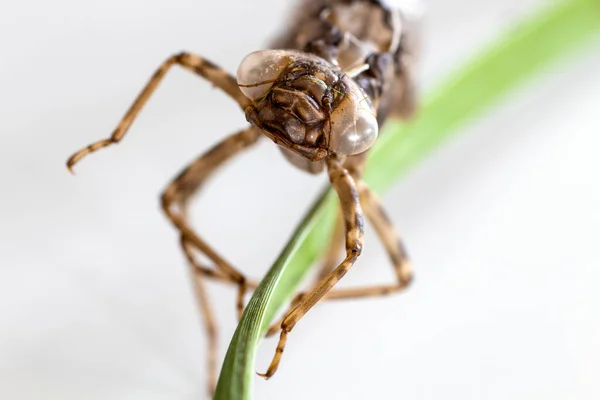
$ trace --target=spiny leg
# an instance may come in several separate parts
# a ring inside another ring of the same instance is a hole
[[[377,234],[390,258],[396,277],[396,283],[387,285],[376,285],[364,287],[330,290],[323,298],[323,300],[332,300],[352,298],[371,297],[380,296],[395,293],[403,290],[412,283],[413,275],[412,268],[403,244],[397,232],[376,195],[360,178],[353,174],[359,193],[361,205],[367,218],[374,228]],[[302,293],[297,296],[303,296],[306,295]]]
[[[311,289],[317,286],[319,282],[323,279],[338,265],[339,255],[343,249],[344,241],[344,226],[340,211],[338,207],[336,207],[336,215],[333,235],[326,250],[324,259],[318,273],[317,274],[314,279],[314,284],[310,286]],[[289,308],[281,319],[271,325],[265,336],[270,337],[279,331],[281,323],[287,314],[307,295],[306,291],[298,294],[291,300]]]
[[[208,364],[209,368],[209,387],[213,388],[216,380],[216,353],[211,349],[216,349],[216,327],[203,285],[202,276],[207,276],[226,281],[234,281],[240,285],[239,295],[243,298],[243,294],[247,286],[254,286],[246,283],[244,277],[214,252],[187,226],[184,211],[182,213],[183,217],[172,213],[168,196],[163,196],[163,206],[168,216],[182,233],[181,238],[182,247],[196,278],[194,281],[199,304],[205,323],[208,334],[209,348]],[[87,155],[111,144],[120,142],[127,132],[136,117],[164,77],[171,66],[177,64],[203,77],[225,92],[237,102],[243,110],[251,103],[240,91],[234,78],[225,71],[202,57],[188,53],[180,53],[169,58],[161,64],[124,116],[110,138],[98,141],[77,152],[68,159],[67,166],[71,171],[74,165]],[[236,149],[227,158],[237,152],[237,146],[242,148],[255,142],[259,135],[250,129],[233,136],[239,136],[233,140],[226,141],[230,148]],[[192,246],[202,251],[217,264],[220,270],[213,270],[197,263],[192,254]],[[173,194],[181,203],[181,209],[185,208],[185,201],[199,186],[202,180],[208,173],[200,173],[200,180],[195,187],[191,184],[188,189],[189,193],[177,193],[177,187]],[[187,170],[178,177],[182,181],[191,178],[198,180],[198,175]],[[192,165],[197,167],[203,162],[197,162]],[[211,166],[205,168],[210,172]],[[215,147],[214,152],[219,153]],[[238,300],[238,304],[243,302]]]
[[[315,278],[315,285],[327,276],[338,264],[339,256],[344,249],[345,233],[344,221],[342,217],[342,211],[337,206],[333,233],[327,249],[320,269]]]
[[[200,263],[194,255],[194,250],[195,248],[191,242],[182,234],[180,238],[182,250],[186,258],[195,269],[195,273],[198,275],[213,279],[225,283],[232,283],[237,284],[237,282],[233,280],[221,270],[209,267],[202,263]],[[246,280],[246,289],[256,289],[258,283],[254,281]]]
[[[190,265],[194,267],[195,274],[198,276],[202,276],[226,283],[232,283],[238,285],[238,291],[236,303],[236,315],[239,322],[240,321],[245,307],[244,298],[247,291],[256,289],[259,283],[244,278],[243,283],[236,281],[219,269],[210,268],[199,262],[194,253],[194,246],[183,233],[180,237],[182,250]]]
[[[200,269],[192,255],[192,250],[189,243],[182,236],[181,245],[189,262],[190,270],[193,281],[193,285],[200,312],[202,316],[207,340],[207,385],[210,397],[213,396],[217,381],[218,368],[217,357],[218,344],[217,325],[214,317],[214,313],[207,295],[204,279],[205,275],[216,272],[206,268]]]
[[[322,299],[322,301],[344,299],[381,296],[398,292],[406,288],[412,282],[412,269],[402,242],[388,217],[375,193],[371,191],[361,179],[353,175],[359,191],[360,201],[366,216],[375,229],[389,256],[396,275],[396,283],[389,285],[375,285],[371,286],[345,289],[332,289]],[[343,230],[338,229],[341,225],[337,225],[329,248],[326,253],[326,260],[318,276],[322,279],[333,267],[331,263],[335,262],[339,249],[340,237],[337,235],[342,234],[341,238],[343,241]],[[308,293],[304,292],[296,295],[291,302],[290,310],[294,308]],[[267,338],[277,332],[282,320],[270,325],[270,327],[266,334]]]
[[[393,266],[396,277],[396,283],[388,285],[377,285],[365,287],[342,289],[336,289],[328,292],[324,299],[328,300],[380,296],[398,292],[404,290],[411,282],[413,277],[412,270],[407,254],[400,238],[383,208],[376,194],[359,178],[355,178],[359,192],[361,204],[367,218],[374,228],[385,249],[389,256]]]
[[[243,94],[238,87],[236,79],[229,74],[224,70],[211,62],[199,56],[190,53],[182,52],[169,58],[162,63],[133,103],[109,138],[95,142],[73,154],[67,161],[67,167],[72,171],[73,166],[78,163],[81,159],[89,154],[107,146],[120,142],[126,134],[129,128],[137,116],[166,74],[171,67],[176,64],[181,66],[203,77],[225,92],[237,102],[243,110],[251,103]]]
[[[247,282],[245,277],[218,254],[195,233],[188,223],[187,212],[188,204],[191,197],[199,191],[205,181],[222,165],[233,156],[255,143],[261,135],[256,128],[250,127],[235,134],[231,135],[194,161],[177,176],[162,194],[162,207],[167,216],[180,232],[181,247],[190,265],[194,278],[193,282],[207,333],[209,347],[207,361],[209,388],[213,391],[216,384],[217,372],[217,329],[204,286],[204,278],[208,277],[222,281],[236,284],[238,288],[237,308],[239,316],[243,310],[243,300],[246,289],[257,285]],[[194,251],[198,251],[204,254],[215,264],[215,268],[210,268],[200,263],[194,255]]]
[[[198,303],[198,307],[203,320],[207,339],[207,387],[209,390],[209,397],[213,397],[216,386],[218,374],[218,328],[210,302],[206,293],[205,278],[210,278],[227,283],[235,283],[226,275],[222,271],[200,264],[194,255],[194,246],[181,234],[181,246],[190,268],[190,272],[194,289]],[[251,289],[255,289],[257,284],[253,282],[248,282],[247,287]]]
[[[193,162],[178,175],[162,194],[162,208],[169,219],[176,227],[180,231],[183,251],[188,259],[195,265],[198,272],[238,284],[237,308],[239,316],[243,310],[244,294],[250,285],[242,274],[208,245],[205,241],[196,234],[187,222],[187,208],[189,200],[201,187],[204,182],[222,165],[228,160],[246,148],[254,144],[261,136],[260,132],[252,126],[225,139]],[[202,267],[196,260],[190,250],[192,247],[205,255],[214,262],[218,272],[207,273],[207,267]]]
[[[330,181],[337,193],[340,200],[342,212],[344,217],[346,237],[346,259],[332,271],[309,293],[300,301],[292,311],[287,314],[281,324],[281,333],[274,357],[266,373],[259,375],[267,379],[274,375],[278,367],[289,333],[303,316],[339,281],[350,269],[362,251],[363,241],[363,218],[357,189],[354,181],[350,174],[342,165],[338,159],[332,157],[327,160],[327,164]]]

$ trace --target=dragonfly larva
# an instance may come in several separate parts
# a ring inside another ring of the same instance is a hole
[[[196,276],[196,289],[208,337],[208,384],[212,389],[217,381],[216,328],[203,284],[205,277],[227,282],[238,286],[237,304],[238,316],[243,312],[245,292],[256,286],[206,243],[188,223],[186,210],[190,199],[218,167],[265,136],[277,145],[287,160],[297,167],[314,174],[325,171],[340,200],[339,222],[318,280],[309,291],[297,295],[283,319],[269,330],[270,334],[281,332],[274,358],[263,377],[269,378],[276,372],[288,335],[301,318],[320,300],[376,296],[402,291],[411,282],[412,274],[406,253],[397,234],[377,198],[361,179],[368,151],[377,139],[379,128],[389,116],[409,117],[415,108],[415,91],[412,76],[415,52],[414,22],[400,5],[391,1],[361,0],[302,0],[288,29],[272,43],[271,49],[251,53],[242,60],[235,77],[201,56],[185,52],[174,55],[161,64],[120,122],[110,138],[98,141],[75,153],[67,162],[69,170],[85,156],[102,148],[121,141],[136,117],[170,68],[178,65],[206,79],[229,95],[243,110],[250,125],[225,139],[190,164],[175,178],[162,195],[162,208],[179,233],[182,248]],[[340,289],[332,289],[352,266],[361,253],[363,245],[363,213],[373,226],[390,257],[396,276],[395,282],[385,285]],[[215,264],[207,267],[196,259],[195,252],[203,253]],[[346,258],[340,263],[333,256],[345,242]]]

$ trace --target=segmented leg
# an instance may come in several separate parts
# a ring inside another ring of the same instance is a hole
[[[258,285],[257,283],[249,280],[239,273],[242,277],[242,279],[237,279],[229,275],[218,269],[210,268],[200,263],[194,255],[193,251],[195,248],[194,244],[187,238],[185,234],[181,234],[180,238],[182,250],[186,258],[194,269],[196,275],[211,278],[226,283],[232,283],[238,285],[238,291],[236,301],[236,314],[238,321],[241,319],[245,306],[244,299],[245,295],[248,290],[256,289]]]
[[[239,104],[243,110],[251,103],[238,88],[236,79],[229,74],[224,70],[211,62],[199,56],[190,53],[182,52],[169,58],[161,64],[124,116],[110,137],[93,143],[77,152],[70,157],[67,162],[67,167],[72,171],[73,166],[78,163],[81,159],[89,154],[107,146],[120,142],[123,138],[136,117],[160,83],[170,68],[176,64],[181,66],[203,77],[225,92]]]
[[[281,333],[274,357],[266,373],[258,375],[268,379],[276,372],[284,350],[288,335],[301,318],[342,278],[350,269],[362,251],[363,241],[363,218],[357,189],[354,181],[350,174],[336,158],[329,158],[327,162],[329,180],[339,196],[345,224],[346,240],[346,258],[317,285],[310,293],[303,297],[293,310],[286,315],[281,324]]]
[[[344,242],[344,226],[339,207],[336,212],[335,222],[333,235],[326,251],[323,262],[319,271],[314,279],[314,283],[311,287],[316,287],[319,282],[327,276],[338,264],[338,257],[343,248]],[[308,294],[304,292],[296,295],[292,300],[289,308],[281,319],[271,325],[266,334],[267,337],[272,336],[280,330],[280,325],[287,314]]]
[[[321,300],[332,300],[380,296],[399,292],[406,288],[412,281],[412,269],[402,242],[377,197],[361,179],[355,177],[355,181],[358,188],[361,204],[369,222],[373,225],[389,256],[396,275],[396,283],[389,285],[376,285],[365,287],[342,289],[333,289],[326,293]],[[343,230],[337,228],[325,256],[326,260],[318,276],[322,278],[332,269],[339,251],[339,246],[343,239]],[[291,302],[290,311],[308,294],[304,292],[296,295]],[[281,320],[270,326],[266,336],[270,336],[278,332]],[[337,226],[344,228],[341,224]]]
[[[333,235],[326,251],[324,260],[320,269],[315,278],[315,284],[316,284],[327,276],[338,264],[339,256],[342,252],[344,248],[345,232],[344,221],[342,218],[341,210],[338,208],[336,212]]]
[[[238,286],[237,304],[238,316],[242,314],[244,303],[244,295],[247,289],[256,285],[248,282],[241,272],[240,272],[218,254],[194,232],[188,223],[187,216],[187,208],[190,198],[200,190],[203,183],[222,165],[228,160],[246,148],[256,143],[261,134],[256,128],[250,127],[225,139],[193,162],[176,177],[163,193],[162,198],[162,207],[168,218],[180,232],[182,249],[189,262],[194,278],[194,285],[200,309],[203,317],[208,340],[208,354],[207,361],[209,388],[213,390],[216,384],[218,366],[217,361],[217,330],[215,322],[204,287],[204,277],[212,278],[226,282],[233,283]],[[202,253],[215,263],[215,268],[210,268],[200,263],[194,255],[195,250]]]
[[[361,204],[367,218],[374,228],[379,238],[383,244],[389,256],[396,275],[396,283],[388,285],[377,285],[365,287],[342,289],[338,289],[328,292],[324,299],[329,300],[378,296],[385,295],[401,291],[407,287],[412,281],[412,269],[406,252],[400,238],[388,217],[375,193],[369,189],[367,185],[360,179],[355,179],[359,192]]]
[[[202,316],[207,340],[207,386],[211,399],[217,384],[218,371],[218,363],[217,358],[218,342],[217,327],[214,313],[207,295],[204,279],[205,274],[209,276],[216,271],[205,268],[200,269],[192,255],[192,250],[188,242],[184,240],[182,235],[181,245],[189,261],[190,271],[194,284],[194,290],[198,304],[198,307]]]
[[[239,316],[243,310],[243,298],[248,286],[246,278],[236,269],[216,252],[202,239],[194,232],[187,222],[187,207],[190,199],[201,187],[204,182],[222,165],[233,156],[255,143],[261,135],[257,128],[249,127],[225,139],[193,162],[176,177],[163,193],[162,198],[162,207],[168,218],[181,233],[182,248],[187,257],[196,267],[196,271],[205,275],[226,280],[237,284],[239,288],[237,306]],[[192,248],[202,253],[215,263],[217,271],[213,272],[196,261],[190,249]]]

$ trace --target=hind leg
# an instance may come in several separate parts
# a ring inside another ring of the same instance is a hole
[[[247,289],[256,285],[248,283],[244,275],[221,256],[194,231],[188,222],[187,209],[190,198],[201,189],[202,185],[217,169],[234,156],[255,143],[262,134],[255,128],[251,127],[230,136],[194,161],[179,174],[166,189],[162,196],[162,208],[169,219],[180,233],[181,247],[189,263],[193,277],[195,291],[201,313],[203,318],[208,340],[208,352],[207,363],[209,389],[214,390],[217,377],[217,328],[209,302],[204,285],[204,278],[211,278],[225,282],[233,283],[238,286],[237,304],[238,316],[243,310],[244,295]],[[203,253],[214,265],[213,269],[197,261],[195,252]]]

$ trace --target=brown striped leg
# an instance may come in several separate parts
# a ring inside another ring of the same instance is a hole
[[[216,387],[218,370],[217,352],[218,348],[218,339],[216,322],[214,317],[214,313],[207,295],[204,279],[205,276],[209,276],[216,271],[198,266],[192,255],[192,250],[189,244],[182,238],[181,245],[189,261],[190,270],[194,285],[194,290],[198,304],[198,307],[202,316],[207,340],[207,387],[209,391],[210,398],[212,398]]]
[[[324,299],[330,300],[350,298],[369,297],[385,295],[401,291],[407,287],[412,281],[412,269],[407,254],[396,230],[389,219],[375,193],[370,190],[362,180],[356,179],[357,184],[360,195],[361,204],[368,219],[375,229],[377,234],[384,246],[390,258],[396,275],[396,283],[388,285],[378,285],[366,287],[343,289],[338,289],[328,292]]]
[[[189,249],[193,248],[202,253],[214,262],[218,272],[205,275],[224,279],[235,283],[239,286],[238,297],[238,309],[243,308],[243,295],[248,287],[247,281],[243,275],[217,253],[202,239],[192,229],[187,222],[187,208],[190,198],[200,189],[202,185],[221,165],[244,149],[254,144],[261,136],[260,131],[252,126],[225,139],[193,162],[178,175],[162,194],[162,207],[167,216],[180,232],[182,242],[186,244],[182,248],[188,259],[195,260]],[[200,274],[205,272],[206,268],[201,267],[198,262],[194,262]]]
[[[239,89],[235,78],[222,69],[211,62],[199,56],[189,53],[183,52],[166,59],[156,71],[124,116],[112,134],[110,138],[97,141],[73,154],[67,161],[67,167],[72,171],[73,166],[83,158],[89,154],[112,144],[120,142],[123,138],[136,117],[148,100],[171,67],[176,64],[181,66],[203,77],[225,92],[237,102],[243,110],[252,103],[243,94]]]
[[[216,352],[216,326],[206,297],[203,280],[206,277],[236,284],[238,288],[237,307],[239,316],[243,310],[244,291],[257,285],[249,283],[241,273],[217,253],[202,239],[195,233],[188,223],[187,216],[187,206],[192,195],[196,194],[206,180],[222,165],[228,160],[246,148],[254,144],[261,136],[260,132],[252,126],[225,139],[193,162],[178,175],[162,194],[162,207],[168,218],[180,232],[182,249],[190,265],[195,276],[194,282],[195,289],[207,332],[209,345],[208,364],[210,389],[214,389],[217,371]],[[202,252],[216,265],[214,270],[199,263],[195,256],[194,251]]]
[[[372,297],[385,295],[395,293],[404,290],[411,282],[413,278],[412,268],[406,252],[399,236],[388,217],[375,193],[370,190],[362,180],[355,178],[360,195],[361,205],[369,221],[374,227],[379,238],[382,242],[389,256],[396,275],[396,283],[387,285],[378,285],[363,287],[344,289],[335,289],[328,292],[323,298],[323,300],[333,300],[351,298]],[[301,297],[306,295],[306,293],[299,293],[296,298]]]
[[[292,311],[287,314],[281,324],[281,333],[274,357],[266,373],[258,375],[268,379],[276,372],[284,350],[288,335],[301,318],[343,277],[350,269],[362,251],[363,241],[363,218],[357,189],[354,181],[350,174],[336,158],[328,158],[327,162],[328,172],[331,183],[339,196],[345,224],[346,240],[346,257],[343,262],[327,275],[311,292],[306,295]]]
[[[321,300],[334,300],[351,298],[372,297],[396,293],[406,288],[412,282],[412,269],[403,245],[395,229],[391,223],[376,195],[358,178],[354,178],[359,190],[361,204],[368,219],[372,223],[390,258],[395,271],[397,283],[389,285],[379,285],[347,289],[334,289],[329,291]],[[324,267],[332,261],[335,262],[338,251],[336,243],[340,244],[336,233],[341,231],[337,229],[326,256],[328,261],[324,265],[321,274],[326,273],[333,268]],[[296,295],[290,304],[292,309],[308,294],[304,292]],[[281,321],[272,325],[265,336],[270,336],[276,333],[280,325]]]
[[[342,212],[338,207],[336,210],[333,235],[328,246],[321,268],[315,278],[315,285],[327,276],[334,268],[338,266],[339,256],[344,249],[345,233],[344,221],[342,217]]]
[[[398,292],[406,288],[412,280],[412,271],[403,246],[396,232],[375,195],[362,181],[357,181],[360,191],[360,199],[366,214],[384,245],[392,261],[397,277],[397,283],[392,285],[381,285],[348,289],[334,289],[327,292],[320,300],[331,300],[380,296]],[[267,379],[275,373],[287,340],[287,332],[282,330],[275,357],[266,374],[259,374]],[[296,307],[309,293],[300,293],[293,299],[291,307]],[[274,325],[269,329],[267,336],[274,334],[278,325]],[[289,318],[289,313],[284,320]]]
[[[314,283],[311,287],[316,287],[319,282],[323,279],[338,265],[339,255],[343,249],[344,241],[344,226],[339,208],[337,208],[335,220],[334,232],[325,254],[324,260],[319,271],[314,279]],[[289,308],[281,319],[270,326],[266,334],[267,337],[272,336],[280,330],[280,325],[287,314],[308,294],[304,292],[296,295],[292,300]]]
[[[182,234],[180,238],[182,250],[186,258],[194,269],[196,275],[214,279],[214,280],[226,283],[232,283],[238,285],[238,296],[236,306],[236,313],[239,321],[244,308],[244,296],[247,290],[255,290],[259,283],[245,279],[244,280],[244,284],[241,284],[219,269],[210,268],[200,263],[194,254],[194,244]]]

